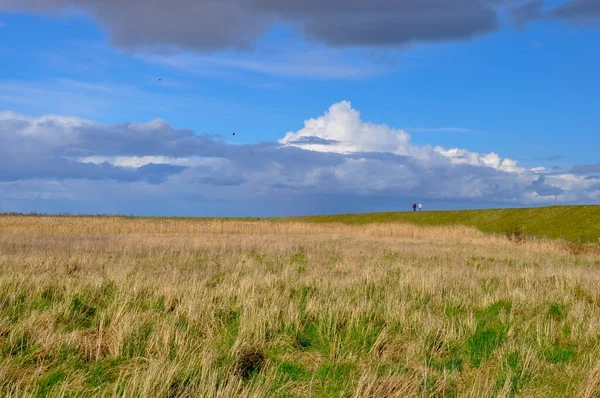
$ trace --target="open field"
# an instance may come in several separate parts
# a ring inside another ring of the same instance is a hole
[[[361,224],[391,222],[409,222],[419,225],[463,225],[475,227],[482,231],[502,234],[511,229],[519,228],[529,235],[552,238],[562,238],[572,241],[598,242],[600,238],[600,205],[589,205],[587,206],[559,206],[528,208],[445,211],[424,212],[420,213],[409,212],[358,214],[300,217],[294,219],[298,221],[323,222],[341,222],[349,224]]]
[[[0,216],[0,396],[249,397],[275,396],[296,397],[409,397],[413,396],[466,397],[514,396],[533,397],[600,397],[600,247],[544,240],[516,243],[499,236],[488,236],[472,227],[448,226],[423,227],[396,223],[353,225],[333,223],[209,221],[109,218],[28,217]]]
[[[277,218],[232,218],[168,217],[143,217],[119,216],[129,219],[196,221],[259,221],[329,223],[341,223],[351,225],[358,225],[388,223],[410,223],[422,226],[472,226],[481,231],[498,234],[505,234],[509,231],[521,230],[524,235],[556,239],[593,243],[598,243],[600,238],[600,205],[587,205],[583,206],[557,206],[526,208],[494,209],[474,210],[406,212],[343,214]],[[21,216],[30,217],[48,216],[34,214]],[[0,214],[0,217],[12,217],[12,214]],[[77,218],[89,218],[94,216],[81,215]]]

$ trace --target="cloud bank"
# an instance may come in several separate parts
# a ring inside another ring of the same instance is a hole
[[[201,51],[250,48],[277,24],[291,27],[308,40],[334,47],[363,46],[372,47],[396,47],[413,42],[432,42],[468,39],[495,31],[500,27],[499,16],[508,7],[521,22],[545,16],[549,18],[588,22],[600,18],[600,8],[598,0],[571,0],[549,10],[542,10],[545,4],[542,0],[535,0],[524,5],[516,0],[369,0],[305,0],[301,1],[259,0],[159,0],[152,1],[134,0],[0,0],[0,10],[33,12],[55,14],[60,12],[83,11],[97,19],[111,34],[112,42],[120,48],[139,49],[162,47],[176,47]]]
[[[391,1],[385,0],[315,0],[293,1],[265,0],[164,0],[152,1],[130,0],[1,0],[0,9],[32,11],[49,13],[73,9],[84,10],[98,19],[111,33],[113,42],[119,47],[134,48],[161,45],[177,45],[189,49],[212,50],[224,48],[247,48],[277,23],[291,24],[301,31],[307,38],[334,46],[366,45],[371,46],[398,45],[413,41],[428,41],[464,39],[495,30],[497,26],[495,6],[502,0],[422,0],[418,1],[406,0]]]
[[[9,112],[0,113],[0,211],[28,211],[33,208],[68,211],[168,214],[272,215],[345,211],[375,211],[401,208],[414,200],[463,207],[502,205],[543,204],[565,202],[592,202],[600,199],[600,188],[597,181],[575,173],[553,174],[543,168],[523,168],[515,161],[494,153],[480,154],[463,149],[412,145],[408,132],[381,124],[366,122],[348,101],[333,104],[322,116],[306,120],[302,128],[287,133],[277,142],[243,145],[229,143],[217,136],[197,135],[193,131],[175,129],[164,121],[108,125],[72,117],[56,116],[30,117]]]

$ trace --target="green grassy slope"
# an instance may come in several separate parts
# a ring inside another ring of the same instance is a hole
[[[479,210],[450,211],[381,213],[314,216],[293,218],[296,220],[319,222],[340,222],[350,224],[363,224],[379,222],[409,222],[421,225],[462,225],[473,226],[485,232],[503,233],[511,228],[522,227],[527,235],[544,236],[551,238],[564,238],[570,240],[575,240],[579,239],[590,242],[596,242],[600,236],[600,205],[593,206],[559,206],[536,208]]]
[[[573,241],[580,240],[587,242],[597,242],[600,237],[600,205],[589,205],[585,206],[552,206],[548,207],[447,211],[401,212],[350,214],[327,215],[296,217],[269,218],[265,219],[276,222],[296,221],[315,222],[340,222],[348,224],[361,224],[391,222],[408,222],[420,225],[463,225],[475,227],[484,232],[504,233],[511,229],[520,228],[528,235],[552,238],[562,238]],[[124,216],[133,220],[141,218],[152,219],[196,220],[209,221],[213,220],[256,221],[262,219],[253,217],[239,218],[193,217],[146,217]],[[81,215],[80,217],[95,217],[93,216]],[[0,216],[7,216],[11,214],[0,214]]]

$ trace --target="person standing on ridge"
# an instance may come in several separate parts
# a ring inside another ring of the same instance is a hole
[[[419,202],[418,207],[419,212],[422,211],[422,204],[420,203]]]
[[[414,202],[412,208],[413,206],[413,211],[416,211],[417,206],[416,202]]]

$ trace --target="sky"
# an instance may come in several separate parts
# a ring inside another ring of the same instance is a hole
[[[600,56],[600,2],[596,0],[309,0],[301,1],[249,0],[0,0],[0,212],[87,213],[181,216],[268,216],[409,210],[413,202],[422,202],[425,210],[542,206],[558,204],[595,204],[600,202]]]

